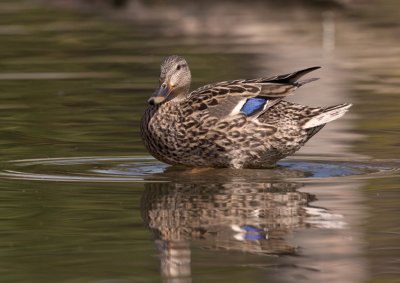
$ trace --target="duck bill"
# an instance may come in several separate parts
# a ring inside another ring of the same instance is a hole
[[[151,105],[156,105],[165,101],[170,94],[172,92],[173,88],[170,84],[167,84],[167,87],[161,87],[155,91],[155,92],[152,97],[148,100],[148,103]]]

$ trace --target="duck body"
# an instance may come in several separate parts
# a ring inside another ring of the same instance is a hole
[[[190,93],[184,91],[175,95],[171,94],[179,81],[170,86],[168,78],[161,75],[160,88],[150,100],[141,122],[141,133],[146,147],[155,158],[172,165],[183,165],[193,167],[217,167],[250,168],[270,167],[275,165],[277,161],[297,151],[316,133],[327,123],[342,116],[351,105],[343,104],[325,108],[303,106],[283,100],[283,98],[305,83],[313,80],[297,81],[301,76],[318,68],[314,67],[289,74],[260,79],[227,81],[204,86]],[[172,69],[176,72],[175,64],[187,64],[183,58],[178,56],[167,57],[163,64],[168,64],[168,59]],[[162,92],[163,87],[169,90]],[[158,98],[155,104],[154,98]]]

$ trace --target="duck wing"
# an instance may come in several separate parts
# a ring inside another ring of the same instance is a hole
[[[263,78],[246,80],[246,79],[222,82],[206,85],[190,93],[188,99],[195,110],[207,110],[211,116],[222,118],[240,113],[252,118],[256,118],[261,114],[287,96],[292,94],[294,90],[306,83],[316,80],[316,78],[299,81],[297,80],[306,74],[321,67],[312,67],[306,69],[287,74]]]

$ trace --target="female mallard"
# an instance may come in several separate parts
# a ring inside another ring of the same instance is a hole
[[[342,104],[325,108],[308,107],[282,100],[299,87],[315,79],[297,81],[300,77],[318,68],[314,67],[283,75],[249,80],[238,80],[209,84],[189,93],[191,73],[185,59],[178,56],[169,56],[161,63],[160,87],[148,101],[149,105],[145,111],[141,123],[141,132],[145,145],[152,155],[163,162],[174,165],[184,165],[194,167],[224,167],[243,168],[270,167],[279,160],[294,153],[302,146],[327,123],[343,116],[352,104]]]

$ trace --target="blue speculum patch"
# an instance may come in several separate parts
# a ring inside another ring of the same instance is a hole
[[[241,109],[241,113],[242,111],[246,116],[250,116],[263,109],[268,100],[264,98],[254,97],[256,98],[249,98],[245,103]]]

